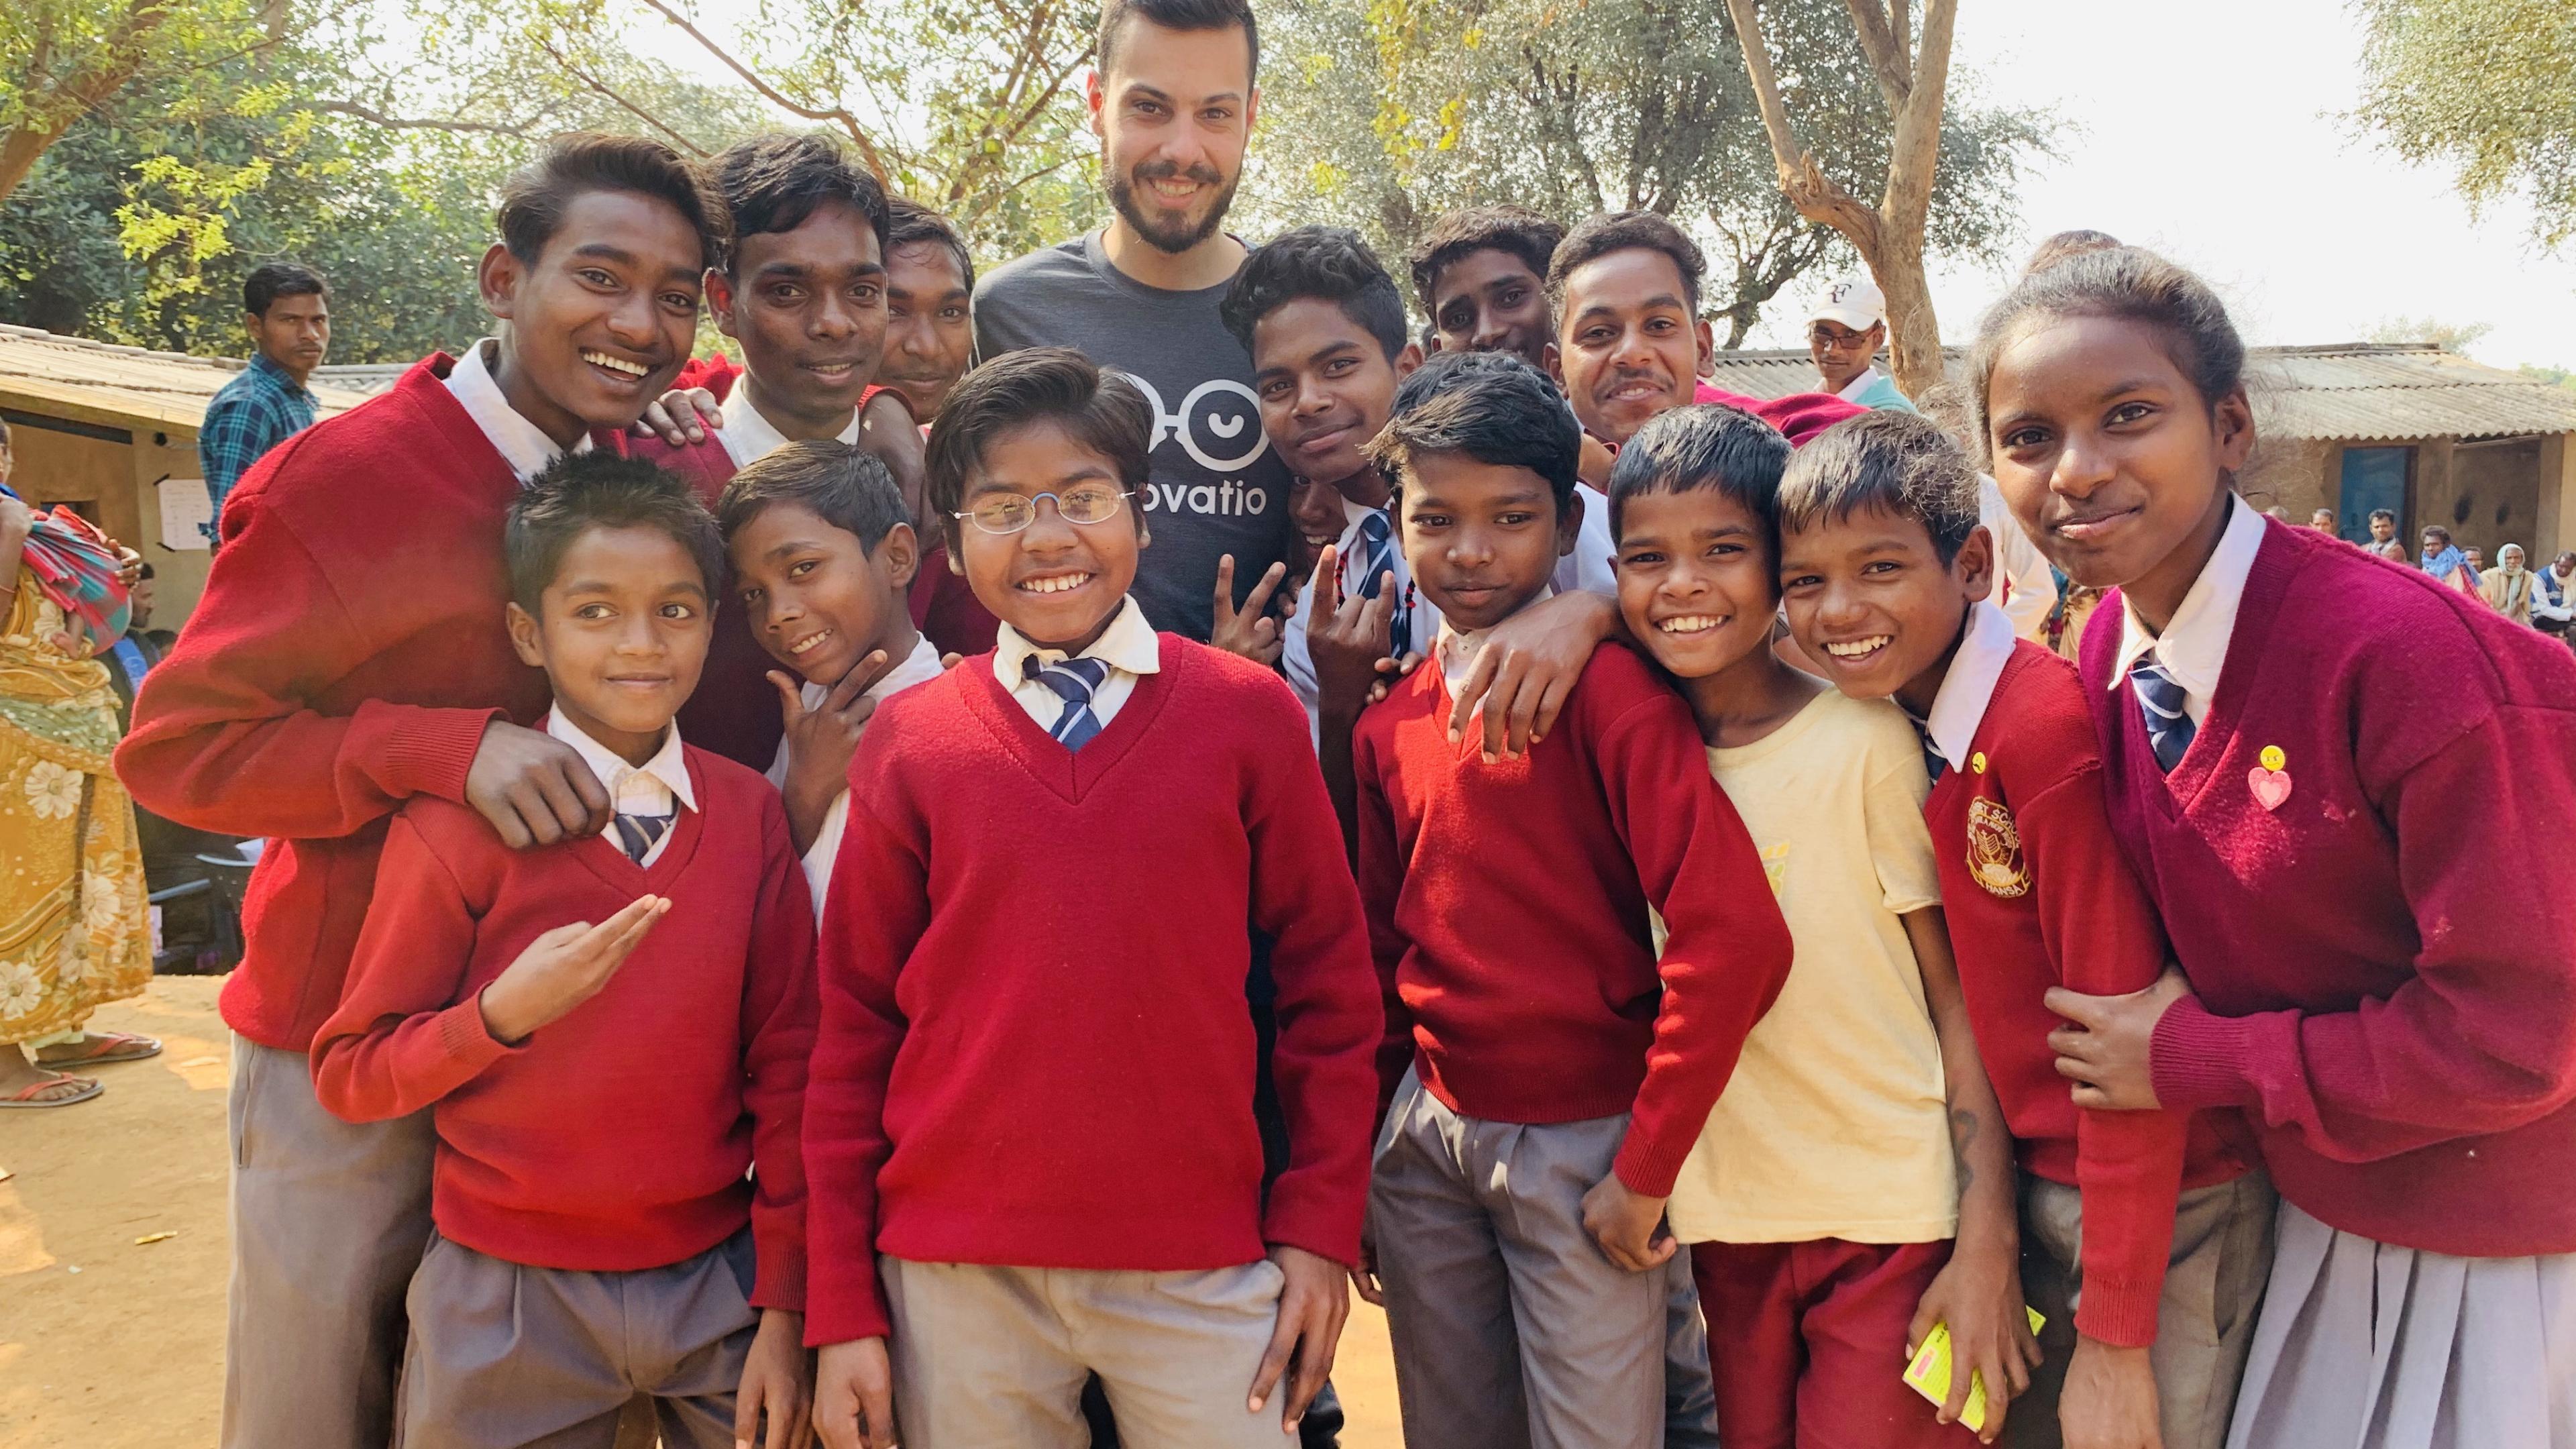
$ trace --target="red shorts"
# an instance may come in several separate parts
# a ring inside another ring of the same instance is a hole
[[[1903,1382],[1907,1330],[1922,1296],[1951,1255],[1951,1242],[1885,1245],[1825,1239],[1796,1243],[1691,1245],[1693,1273],[1708,1326],[1719,1435],[1726,1449],[1975,1449],[1977,1438],[1963,1426],[1938,1424],[1935,1406]]]

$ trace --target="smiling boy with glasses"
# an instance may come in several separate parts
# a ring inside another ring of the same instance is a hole
[[[806,1106],[815,1210],[810,1341],[821,1346],[816,1425],[833,1449],[914,1447],[1076,1441],[1083,1381],[1096,1372],[1130,1446],[1278,1445],[1322,1384],[1348,1306],[1344,1269],[1357,1260],[1381,1010],[1357,894],[1296,699],[1269,670],[1149,626],[1129,591],[1148,532],[1137,505],[1154,420],[1142,391],[1067,348],[1017,351],[971,372],[948,398],[930,438],[930,500],[955,566],[1001,623],[997,648],[884,702],[851,764],[847,831],[824,905],[821,1020]],[[1266,1195],[1253,1104],[1257,1042],[1245,991],[1254,931],[1268,936],[1279,1038],[1271,1057],[1292,1148]]]

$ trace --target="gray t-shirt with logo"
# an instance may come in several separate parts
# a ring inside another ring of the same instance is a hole
[[[1205,641],[1212,627],[1212,598],[1219,558],[1232,553],[1237,606],[1270,565],[1288,558],[1293,532],[1286,509],[1290,475],[1268,443],[1259,418],[1249,355],[1218,318],[1225,287],[1171,292],[1139,283],[1115,269],[1093,233],[1016,259],[980,279],[972,301],[978,359],[1032,346],[1070,346],[1140,385],[1157,412],[1144,505],[1153,541],[1142,553],[1133,593],[1153,626]]]

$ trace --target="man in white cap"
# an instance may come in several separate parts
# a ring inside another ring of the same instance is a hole
[[[1867,408],[1917,411],[1888,375],[1872,361],[1886,340],[1885,300],[1881,289],[1865,275],[1838,279],[1828,287],[1811,321],[1809,333],[1810,352],[1822,379],[1822,390]]]

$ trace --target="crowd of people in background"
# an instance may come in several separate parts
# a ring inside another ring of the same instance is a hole
[[[216,553],[184,629],[153,631],[149,569],[83,596],[43,569],[46,519],[0,485],[0,846],[0,1104],[54,1108],[97,1095],[81,1068],[159,1049],[82,1024],[150,974],[138,826],[265,840],[234,975],[227,1449],[618,1444],[621,1425],[691,1446],[1336,1443],[1332,1362],[1352,1291],[1386,1309],[1409,1445],[2069,1445],[2091,1449],[2576,1445],[2576,913],[2558,821],[2576,802],[2576,653],[2576,554],[2483,562],[2432,525],[2412,558],[2382,509],[2361,548],[2239,495],[2257,432],[2237,331],[2197,277],[2099,232],[2053,236],[1982,321],[1964,376],[1910,398],[1880,365],[1886,302],[1864,276],[1824,288],[1806,323],[1815,387],[1767,400],[1717,388],[1700,248],[1664,216],[1479,206],[1438,218],[1394,269],[1352,231],[1307,225],[1254,246],[1223,229],[1259,110],[1257,20],[1242,0],[1111,0],[1084,92],[1113,219],[983,273],[955,229],[816,136],[759,135],[700,163],[644,138],[563,137],[506,186],[476,279],[494,334],[419,361],[378,398],[314,424],[331,293],[309,269],[263,265],[244,287],[255,356],[200,429]],[[729,355],[691,356],[703,308]]]

